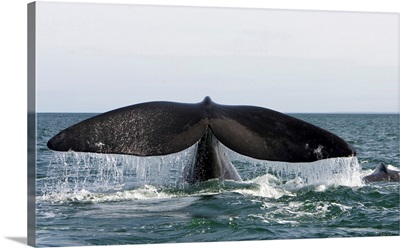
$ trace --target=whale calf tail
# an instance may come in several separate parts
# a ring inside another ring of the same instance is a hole
[[[372,182],[387,181],[400,182],[400,171],[392,170],[387,167],[388,166],[383,163],[381,163],[377,165],[375,169],[370,175],[363,177],[364,182],[368,183]]]
[[[199,142],[197,158],[187,171],[191,181],[202,181],[217,177],[236,180],[240,179],[227,162],[223,155],[215,148],[219,141],[230,149],[243,155],[258,159],[291,162],[310,162],[327,158],[356,156],[356,151],[342,139],[334,134],[311,124],[287,115],[265,108],[253,106],[241,106],[221,105],[214,102],[207,96],[202,102],[193,104],[170,102],[150,102],[137,104],[110,111],[85,120],[65,129],[49,140],[47,144],[48,148],[57,151],[72,151],[102,153],[127,154],[142,156],[151,156],[164,155],[179,152]]]

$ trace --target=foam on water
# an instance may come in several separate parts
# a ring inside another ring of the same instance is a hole
[[[261,176],[245,182],[251,183],[255,186],[251,188],[241,188],[234,190],[236,192],[244,195],[248,195],[269,198],[274,198],[276,199],[281,197],[285,195],[291,195],[293,194],[289,191],[284,189],[285,188],[280,187],[280,182],[277,178],[272,175],[268,174]]]
[[[77,191],[65,193],[49,193],[38,197],[38,201],[46,201],[56,203],[72,202],[89,203],[112,202],[135,200],[157,199],[170,198],[174,196],[168,193],[164,193],[155,187],[148,185],[144,185],[143,187],[138,189],[121,191],[106,193],[99,193],[91,192],[85,189]]]
[[[296,202],[281,203],[273,202],[275,203],[264,202],[262,208],[264,212],[257,214],[252,214],[251,217],[261,220],[262,222],[269,223],[288,224],[292,226],[295,226],[299,224],[305,219],[322,219],[328,214],[332,213],[332,208],[340,208],[342,213],[343,212],[349,211],[349,207],[334,203],[326,202],[320,202],[314,203],[306,202],[302,202],[294,201]]]

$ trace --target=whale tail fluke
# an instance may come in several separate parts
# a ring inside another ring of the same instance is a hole
[[[310,162],[326,158],[356,156],[355,150],[342,139],[330,132],[298,119],[269,109],[252,106],[233,106],[216,104],[207,96],[202,102],[193,104],[170,102],[151,102],[138,104],[113,110],[93,117],[76,124],[62,131],[49,140],[47,145],[50,149],[58,151],[66,151],[70,150],[84,152],[126,154],[141,156],[165,155],[181,151],[193,145],[200,140],[209,127],[212,131],[216,138],[227,147],[234,151],[247,156],[259,159],[276,161],[297,162]]]

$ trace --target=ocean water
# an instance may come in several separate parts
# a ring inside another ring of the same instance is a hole
[[[372,172],[376,165],[382,162],[395,169],[400,167],[399,128],[399,115],[393,114],[292,114],[294,116],[333,132],[347,141],[358,151],[357,158],[335,158],[312,163],[296,164],[255,160],[236,154],[228,149],[223,148],[243,178],[242,182],[212,180],[196,185],[188,185],[180,179],[185,163],[194,155],[195,145],[177,154],[147,158],[124,155],[100,154],[50,151],[46,146],[47,140],[66,127],[89,117],[94,114],[38,113],[37,118],[37,185],[36,189],[37,246],[112,245],[162,243],[288,239],[346,237],[399,236],[400,220],[399,183],[389,182],[363,183],[362,177]]]

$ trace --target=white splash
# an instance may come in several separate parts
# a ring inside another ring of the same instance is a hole
[[[71,152],[63,153],[55,152],[49,167],[40,199],[57,202],[70,201],[112,201],[166,197],[175,197],[164,193],[162,189],[185,189],[187,185],[182,178],[184,167],[194,158],[197,147],[195,145],[181,152],[165,156],[141,157],[126,155],[83,153]],[[318,191],[325,191],[328,187],[341,186],[357,187],[363,185],[361,172],[361,168],[356,157],[326,159],[311,163],[297,163],[275,162],[253,159],[236,153],[223,146],[227,155],[233,162],[240,161],[236,168],[239,173],[247,173],[252,175],[241,178],[246,178],[242,185],[239,184],[233,188],[223,188],[221,192],[231,191],[246,195],[270,198],[279,198],[285,195],[291,195],[297,190],[306,188]],[[250,188],[246,187],[249,183],[256,186]]]
[[[181,187],[184,183],[181,177],[185,166],[192,158],[197,145],[195,145],[179,153],[162,156],[142,157],[126,155],[67,152],[53,152],[53,158],[48,168],[47,175],[42,191],[43,195],[56,193],[65,194],[87,190],[91,192],[113,192],[121,190],[128,190],[142,187],[145,185],[149,185],[167,187]]]
[[[296,163],[269,161],[254,159],[234,152],[225,147],[228,157],[233,161],[238,161],[245,166],[252,168],[252,173],[256,175],[273,175],[280,184],[283,189],[291,191],[306,187],[315,187],[315,189],[320,191],[332,186],[339,186],[358,187],[363,185],[362,178],[362,172],[361,167],[358,162],[357,157],[347,157],[324,159],[309,163]],[[263,179],[257,179],[258,183]]]

